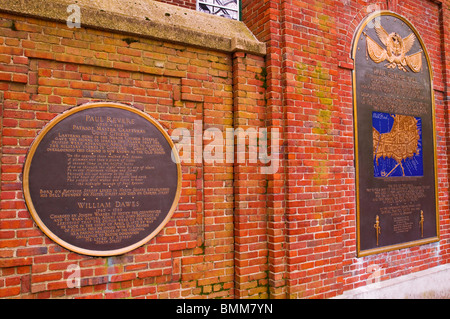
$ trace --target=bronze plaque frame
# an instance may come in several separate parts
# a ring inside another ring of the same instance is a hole
[[[352,55],[355,64],[353,76],[354,132],[355,139],[357,254],[360,257],[439,241],[439,217],[437,179],[435,110],[433,86],[432,66],[425,45],[418,32],[408,20],[398,14],[388,11],[379,11],[368,16],[361,24],[355,36]],[[412,141],[412,147],[405,146],[397,141],[406,136]],[[382,169],[379,163],[387,159],[390,160]],[[411,170],[404,170],[408,164]],[[380,128],[375,128],[375,123],[379,124]],[[387,122],[392,125],[390,131]]]
[[[51,239],[60,245],[77,253],[92,256],[110,256],[123,254],[142,246],[158,234],[171,218],[177,206],[181,192],[181,167],[177,151],[171,139],[160,124],[149,115],[133,107],[115,103],[89,103],[69,110],[56,117],[45,126],[33,142],[26,157],[23,174],[23,188],[25,200],[32,217],[40,229]]]

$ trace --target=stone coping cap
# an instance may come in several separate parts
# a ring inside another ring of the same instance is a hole
[[[266,54],[266,47],[264,43],[259,42],[243,22],[217,16],[151,0],[49,0],[45,1],[33,0],[0,0],[0,11],[19,15],[30,16],[62,22],[66,22],[73,11],[67,9],[69,5],[74,4],[80,6],[81,18],[81,27],[86,27],[123,33],[181,44],[227,52],[244,52],[262,56]]]

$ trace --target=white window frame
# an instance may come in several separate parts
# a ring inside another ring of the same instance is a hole
[[[208,7],[212,7],[215,12],[211,12],[211,14],[215,15],[219,15],[224,12],[221,10],[225,10],[230,11],[236,13],[236,20],[240,20],[240,13],[241,15],[240,8],[240,0],[237,0],[237,9],[231,9],[225,5],[220,4],[220,2],[225,2],[230,1],[231,3],[231,0],[215,0],[211,1],[214,3],[208,3],[207,0],[197,0],[197,4],[196,7],[197,11],[200,11],[205,12],[200,9],[200,4],[204,4],[208,6]],[[230,16],[220,15],[225,17],[234,19]]]

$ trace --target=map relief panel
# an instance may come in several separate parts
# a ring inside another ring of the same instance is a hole
[[[423,176],[422,126],[422,121],[420,117],[416,117],[403,115],[388,114],[379,112],[373,112],[372,125],[373,123],[373,143],[374,165],[374,177],[419,176]]]

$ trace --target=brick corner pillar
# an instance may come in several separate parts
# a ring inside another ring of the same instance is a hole
[[[267,184],[266,177],[261,170],[261,141],[265,140],[265,96],[264,75],[265,63],[263,57],[253,55],[241,52],[236,52],[233,56],[234,121],[232,130],[227,131],[227,156],[233,153],[234,173],[234,224],[235,246],[235,298],[268,298],[267,255],[267,248],[266,191]]]

